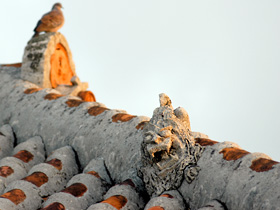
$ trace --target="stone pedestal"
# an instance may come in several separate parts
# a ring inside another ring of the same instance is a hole
[[[75,67],[74,63],[72,59],[72,54],[70,50],[67,42],[64,36],[60,33],[47,33],[31,39],[25,49],[23,57],[21,72],[21,79],[29,81],[43,88],[57,88],[65,90],[65,95],[75,95],[79,92],[88,89],[88,83],[81,83],[76,74]],[[63,88],[59,87],[63,85]]]

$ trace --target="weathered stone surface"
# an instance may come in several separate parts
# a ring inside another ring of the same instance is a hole
[[[115,195],[120,195],[126,198],[127,202],[125,205],[127,209],[135,209],[135,210],[139,209],[143,209],[144,205],[144,202],[142,197],[140,197],[138,193],[134,187],[130,185],[125,183],[118,184],[110,188],[106,194],[105,193],[104,198],[105,200]]]
[[[32,183],[21,180],[17,180],[8,185],[6,189],[5,188],[5,193],[9,192],[13,190],[21,190],[24,194],[24,198],[21,199],[16,206],[15,210],[24,210],[37,209],[41,206],[42,200],[42,199],[39,195],[39,191],[37,187],[34,185]]]
[[[227,160],[221,152],[226,148],[236,148],[237,153],[241,149],[237,144],[230,142],[223,142],[221,143],[217,143],[211,146],[206,146],[202,156],[197,163],[201,170],[200,171],[196,179],[190,184],[185,181],[182,184],[179,189],[184,198],[190,205],[191,209],[205,206],[209,202],[214,199],[216,199],[224,203],[228,209],[276,209],[280,206],[279,193],[276,189],[280,189],[280,184],[278,180],[280,179],[280,164],[274,165],[272,169],[268,171],[260,172],[253,171],[250,167],[252,164],[253,160],[260,158],[269,158],[268,156],[260,153],[254,153],[245,155],[235,160]]]
[[[112,181],[107,171],[104,163],[104,159],[102,157],[100,158],[94,159],[90,161],[86,167],[84,168],[83,173],[87,173],[90,172],[95,171],[98,175],[99,176],[108,183],[111,184],[112,184]]]
[[[13,131],[10,125],[3,125],[0,129],[0,159],[10,155],[13,149],[14,142],[14,138]]]
[[[27,173],[28,172],[25,167],[24,163],[20,160],[16,158],[12,157],[7,157],[0,160],[0,167],[3,167],[8,166],[12,169],[12,173],[9,175],[5,177],[1,176],[0,178],[2,181],[5,187],[10,183],[15,180],[23,178]],[[0,193],[3,193],[4,188],[2,190]]]
[[[223,204],[220,202],[216,200],[215,200],[208,202],[204,207],[197,209],[200,210],[227,210],[227,207]]]
[[[6,110],[0,117],[0,125],[4,122],[9,123],[14,128],[18,142],[22,142],[29,138],[37,135],[42,137],[46,148],[47,154],[49,154],[56,149],[66,145],[71,145],[77,153],[82,168],[86,166],[91,159],[103,157],[107,168],[114,182],[119,183],[127,179],[133,179],[133,182],[138,186],[142,185],[142,180],[137,176],[137,171],[140,167],[141,163],[141,156],[140,147],[142,140],[142,130],[136,129],[136,126],[143,121],[149,120],[148,117],[137,116],[126,122],[113,122],[112,117],[119,113],[126,113],[122,110],[107,110],[94,116],[87,112],[93,107],[105,107],[101,104],[96,102],[85,102],[76,107],[68,107],[66,103],[69,99],[69,96],[65,96],[52,100],[45,100],[44,98],[47,94],[52,93],[60,94],[58,91],[46,89],[30,94],[23,93],[27,89],[36,87],[36,85],[19,80],[19,71],[11,69],[0,69],[0,81],[4,88],[0,88],[0,99],[3,101],[0,104],[0,110]]]
[[[123,202],[118,202],[117,198],[116,201],[111,200],[111,202],[109,201],[111,203],[106,202],[108,203],[99,203],[91,205],[87,210],[102,210],[100,209],[105,210],[119,210],[123,209],[124,210],[122,203]],[[127,210],[129,209],[124,209]]]
[[[34,165],[44,161],[44,146],[40,137],[34,137],[16,146],[13,151],[13,157],[6,157],[0,160],[0,194],[2,194],[6,186],[13,181],[25,177],[30,168]]]
[[[189,183],[197,176],[199,169],[196,164],[196,163],[203,151],[201,146],[195,143],[194,139],[190,132],[190,126],[188,114],[183,108],[178,108],[174,111],[168,96],[164,94],[160,94],[160,107],[155,110],[151,119],[144,127],[143,131],[144,133],[144,140],[142,144],[142,165],[141,172],[147,190],[150,195],[160,195],[162,192],[178,188],[181,184],[184,177]]]
[[[154,207],[159,207],[159,209],[161,208],[165,210],[184,210],[186,209],[182,196],[175,190],[171,190],[173,191],[167,191],[165,192],[161,195],[157,197],[152,198],[147,204],[144,210],[148,210],[153,208]]]
[[[49,100],[43,98],[50,93],[62,95],[58,91],[46,89],[28,94],[24,93],[26,89],[37,88],[39,86],[21,80],[19,69],[11,67],[0,67],[0,108],[1,112],[0,119],[0,125],[10,124],[13,128],[19,143],[29,138],[37,135],[42,137],[48,154],[60,147],[71,144],[77,154],[82,170],[88,162],[94,158],[102,157],[114,183],[119,183],[127,179],[132,179],[138,189],[142,189],[142,181],[137,175],[137,170],[142,167],[141,158],[142,127],[147,125],[148,117],[135,117],[125,122],[121,121],[113,122],[113,117],[120,113],[128,114],[124,111],[107,109],[103,104],[92,102],[85,102],[76,107],[69,107],[66,103],[71,97],[63,96]],[[184,183],[177,189],[192,209],[202,208],[215,198],[225,204],[228,209],[277,209],[280,205],[279,193],[280,185],[280,164],[263,154],[245,152],[236,144],[228,142],[219,143],[211,140],[206,136],[190,132],[191,139],[196,137],[195,142],[202,145],[205,149],[196,164],[200,169],[198,175],[196,170],[184,170],[184,175],[189,172],[197,175],[192,182],[182,179]],[[117,209],[111,203],[120,209],[128,202],[123,197],[115,195],[98,204],[90,209],[97,209],[101,206],[108,209]],[[60,164],[53,160],[52,164],[60,169]],[[168,100],[163,100],[163,105],[168,107]],[[168,112],[163,114],[163,119],[167,119]],[[38,189],[34,184],[21,180],[21,182],[28,183]],[[159,129],[159,134],[163,135],[165,131]],[[98,174],[91,172],[94,176]]]
[[[43,206],[46,207],[52,205],[50,204],[58,203],[62,204],[66,209],[85,209],[92,204],[93,204],[102,200],[103,196],[108,188],[108,184],[101,179],[97,172],[93,171],[96,167],[92,160],[89,165],[87,165],[86,169],[83,174],[79,174],[71,178],[71,179],[67,184],[66,188],[61,191],[50,196]]]
[[[15,147],[12,154],[15,156],[23,151],[29,152],[32,157],[29,157],[28,161],[27,161],[23,159],[24,164],[27,171],[29,171],[31,167],[32,167],[37,164],[43,162],[45,159],[45,154],[44,145],[42,140],[41,137],[37,136],[31,138],[26,141],[19,144]]]
[[[13,202],[6,198],[1,198],[0,196],[0,209],[15,210],[16,208],[16,204],[13,203]]]
[[[75,156],[73,151],[72,151],[71,147],[67,146],[55,150],[48,158],[47,157],[46,163],[41,163],[32,167],[30,171],[28,173],[29,177],[35,173],[41,173],[45,174],[46,178],[46,180],[39,179],[40,183],[36,186],[39,188],[39,192],[40,196],[48,196],[63,189],[66,185],[68,181],[73,175],[77,174],[78,170],[75,160]],[[55,159],[57,159],[61,161],[62,165],[61,169],[57,167],[53,164],[48,163],[48,161]],[[29,181],[31,180],[26,180]]]
[[[56,193],[49,197],[45,203],[44,203],[43,207],[46,208],[49,206],[51,206],[51,204],[58,203],[64,206],[64,208],[68,210],[71,210],[86,209],[82,207],[80,202],[72,195],[67,193],[59,192],[60,193]]]

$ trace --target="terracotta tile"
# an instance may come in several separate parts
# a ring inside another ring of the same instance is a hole
[[[81,91],[78,93],[78,97],[79,97],[83,100],[87,102],[96,102],[96,99],[94,94],[90,91]]]
[[[264,158],[260,158],[258,159],[257,159],[253,161],[252,160],[252,165],[249,167],[253,170],[257,172],[262,172],[271,170],[273,167],[273,165],[279,164],[279,162]]]
[[[22,63],[15,63],[11,64],[3,64],[0,66],[9,67],[14,67],[18,68],[22,66]]]
[[[48,161],[45,163],[52,165],[53,166],[60,171],[62,168],[62,164],[61,160],[55,158],[53,159]]]
[[[161,197],[174,198],[172,195],[168,194],[163,194],[159,197]]]
[[[144,130],[143,129],[146,123],[150,122],[148,121],[143,121],[139,123],[136,127],[136,129],[140,130]]]
[[[14,170],[9,166],[1,166],[0,169],[0,176],[5,177],[5,178],[14,173]]]
[[[86,173],[89,174],[90,174],[98,178],[100,178],[99,174],[97,172],[93,171],[89,171],[89,172]]]
[[[56,202],[54,203],[53,203],[49,205],[44,208],[40,209],[41,210],[66,210],[66,209],[63,204]]]
[[[74,196],[75,197],[82,197],[87,190],[87,188],[84,184],[80,183],[75,183],[61,191],[61,192],[68,193]]]
[[[31,94],[39,91],[43,89],[40,88],[31,88],[27,89],[23,92],[26,94]]]
[[[128,185],[134,188],[136,188],[136,187],[132,180],[130,179],[128,179],[126,180],[120,184],[123,185]]]
[[[70,100],[66,101],[66,103],[68,106],[69,107],[76,107],[83,103],[84,103],[84,101],[75,99],[68,99]]]
[[[19,159],[26,163],[27,163],[32,160],[33,160],[34,157],[33,154],[28,151],[24,150],[22,150],[20,151],[14,155],[12,156]]]
[[[47,175],[42,172],[35,172],[30,175],[22,179],[23,180],[30,182],[38,187],[39,187],[44,184],[48,182],[48,178]]]
[[[101,114],[105,111],[110,109],[103,107],[94,106],[94,107],[89,108],[88,113],[93,116],[96,116]]]
[[[119,210],[126,205],[127,201],[127,200],[128,199],[123,196],[119,195],[114,195],[116,196],[112,196],[105,200],[100,203],[105,203],[109,204],[114,207],[118,210]]]
[[[122,113],[118,113],[120,114],[117,114],[112,117],[112,121],[115,122],[121,121],[122,122],[126,122],[136,117],[137,116],[133,115]]]
[[[149,210],[166,210],[162,207],[158,206],[155,206],[148,209]]]
[[[227,160],[228,161],[232,160],[236,160],[243,157],[248,154],[250,154],[249,152],[241,149],[236,148],[232,148],[232,147],[230,148],[226,148],[219,152],[220,154],[223,153],[223,159]]]
[[[196,137],[195,142],[201,145],[202,146],[211,146],[219,142],[215,141],[205,138],[197,138]]]
[[[26,195],[25,194],[22,190],[18,189],[14,189],[10,191],[5,193],[6,194],[1,195],[0,197],[8,199],[12,202],[17,205],[24,201],[26,199]]]
[[[46,100],[54,100],[59,98],[63,96],[63,95],[58,94],[54,93],[50,93],[48,94],[43,98]]]

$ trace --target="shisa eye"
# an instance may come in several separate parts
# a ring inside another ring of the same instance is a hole
[[[145,140],[148,141],[149,141],[153,138],[152,137],[151,135],[147,135],[146,137],[145,135]]]
[[[173,135],[175,133],[174,129],[172,129],[171,132]]]

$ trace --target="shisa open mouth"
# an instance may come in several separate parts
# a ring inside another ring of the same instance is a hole
[[[154,144],[149,144],[147,145],[147,149],[153,161],[159,168],[161,170],[168,168],[174,165],[179,159],[177,152],[176,154],[176,149],[173,145],[172,141],[168,138],[169,139],[165,139],[162,143],[156,145]]]

